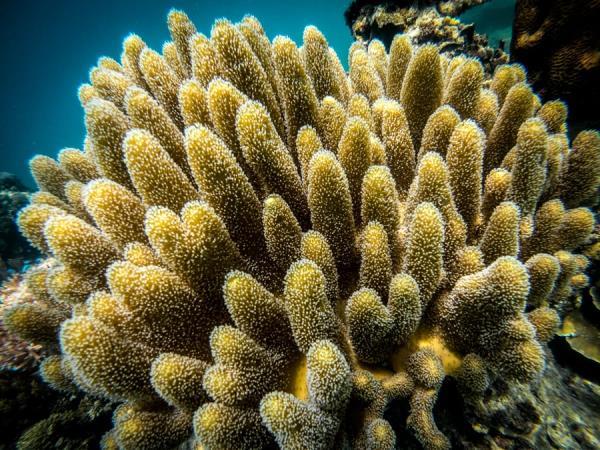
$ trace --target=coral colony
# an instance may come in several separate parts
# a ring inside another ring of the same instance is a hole
[[[165,449],[187,442],[201,449],[280,447],[286,449],[323,449],[337,447],[392,449],[397,438],[383,411],[395,398],[408,401],[407,426],[426,449],[447,449],[451,443],[436,425],[432,411],[445,376],[454,378],[464,398],[480,396],[495,378],[527,384],[541,375],[546,363],[542,344],[552,338],[564,315],[577,307],[577,290],[585,287],[586,256],[573,253],[592,233],[595,216],[586,208],[600,184],[600,137],[596,131],[581,131],[570,147],[566,134],[566,106],[558,100],[542,104],[526,83],[524,69],[517,65],[500,66],[488,82],[479,61],[459,56],[448,60],[432,44],[414,48],[406,37],[396,36],[388,55],[381,42],[351,45],[348,75],[316,27],[306,27],[302,48],[284,36],[270,42],[253,16],[235,25],[225,19],[215,22],[210,38],[198,33],[184,12],[172,11],[167,19],[172,38],[158,54],[134,34],[125,39],[121,63],[102,57],[79,93],[86,117],[87,137],[84,150],[64,149],[56,160],[39,155],[30,162],[39,190],[17,219],[22,233],[53,261],[50,267],[31,272],[27,283],[38,301],[18,306],[6,313],[6,326],[33,342],[60,342],[60,351],[45,360],[41,370],[47,383],[63,391],[77,389],[122,403],[114,412],[114,428],[103,437],[103,449]]]

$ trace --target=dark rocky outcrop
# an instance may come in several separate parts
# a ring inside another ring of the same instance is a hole
[[[597,109],[600,104],[600,90],[597,85],[600,79],[600,0],[517,0],[511,49],[511,61],[522,63],[527,68],[529,81],[537,92],[541,94],[544,101],[560,98],[569,105],[569,127],[575,131],[587,128],[598,128],[600,124],[600,116]]]

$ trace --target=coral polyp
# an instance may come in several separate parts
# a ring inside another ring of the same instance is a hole
[[[394,40],[389,56],[380,42],[352,45],[348,74],[317,28],[307,27],[302,48],[283,36],[270,41],[254,16],[240,22],[216,21],[209,38],[199,33],[184,12],[172,11],[168,21],[172,39],[158,54],[134,34],[125,40],[121,62],[101,60],[80,92],[87,132],[84,151],[62,150],[57,161],[38,155],[30,164],[40,192],[19,215],[19,227],[32,244],[54,259],[51,268],[28,277],[40,304],[17,307],[5,315],[6,325],[33,342],[59,342],[61,351],[44,365],[46,377],[55,387],[74,388],[122,403],[114,412],[114,428],[103,438],[104,448],[141,449],[172,448],[186,441],[205,449],[280,447],[284,449],[389,448],[402,444],[384,414],[389,403],[403,398],[409,409],[406,426],[426,449],[447,449],[451,443],[434,422],[433,409],[445,377],[454,377],[463,396],[480,396],[494,379],[528,384],[542,375],[545,363],[544,343],[552,337],[564,315],[577,307],[577,293],[585,287],[586,257],[577,253],[592,233],[595,219],[590,209],[600,183],[600,137],[596,131],[583,131],[568,148],[565,106],[557,101],[541,106],[524,80],[521,66],[500,66],[489,82],[479,61],[461,56],[449,60],[433,45],[416,47],[401,37]]]

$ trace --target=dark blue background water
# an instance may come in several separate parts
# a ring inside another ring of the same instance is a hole
[[[321,29],[344,63],[352,38],[342,16],[349,0],[303,0],[299,1],[245,0],[214,1],[190,0],[80,0],[76,1],[24,0],[17,1],[3,0],[0,4],[0,41],[2,45],[2,61],[0,73],[0,170],[16,173],[28,184],[33,185],[26,163],[34,154],[43,153],[54,157],[61,148],[70,147],[81,148],[85,132],[82,110],[77,99],[77,87],[88,79],[88,72],[100,56],[107,55],[116,59],[120,58],[122,40],[131,32],[139,34],[149,46],[160,51],[163,42],[169,38],[165,17],[171,7],[185,10],[202,33],[209,34],[211,25],[216,18],[223,17],[238,21],[248,12],[260,19],[270,38],[283,33],[300,43],[304,27],[311,23]],[[510,28],[511,18],[498,13],[497,8],[512,15],[513,0],[492,0],[488,6],[481,7],[495,9],[492,15],[483,10],[469,12],[468,20],[488,22],[482,29],[495,31]]]
[[[497,46],[500,39],[505,40],[505,49],[507,52],[510,48],[510,42],[512,31],[512,24],[516,0],[492,0],[482,5],[468,10],[459,17],[465,23],[475,23],[478,32],[487,34],[491,46]]]

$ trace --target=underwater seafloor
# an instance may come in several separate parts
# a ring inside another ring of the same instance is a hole
[[[391,1],[357,0],[334,6],[319,18],[325,28],[352,35],[350,48],[340,48],[347,38],[308,26],[291,38],[271,35],[271,16],[262,21],[247,13],[238,23],[222,18],[206,29],[176,8],[165,18],[170,40],[153,49],[140,35],[127,35],[120,56],[101,57],[78,92],[86,131],[82,146],[34,156],[29,163],[32,182],[21,172],[0,174],[0,449],[450,449],[600,449],[600,362],[599,238],[600,139],[597,92],[590,88],[600,81],[599,8],[595,2],[524,0]]]

